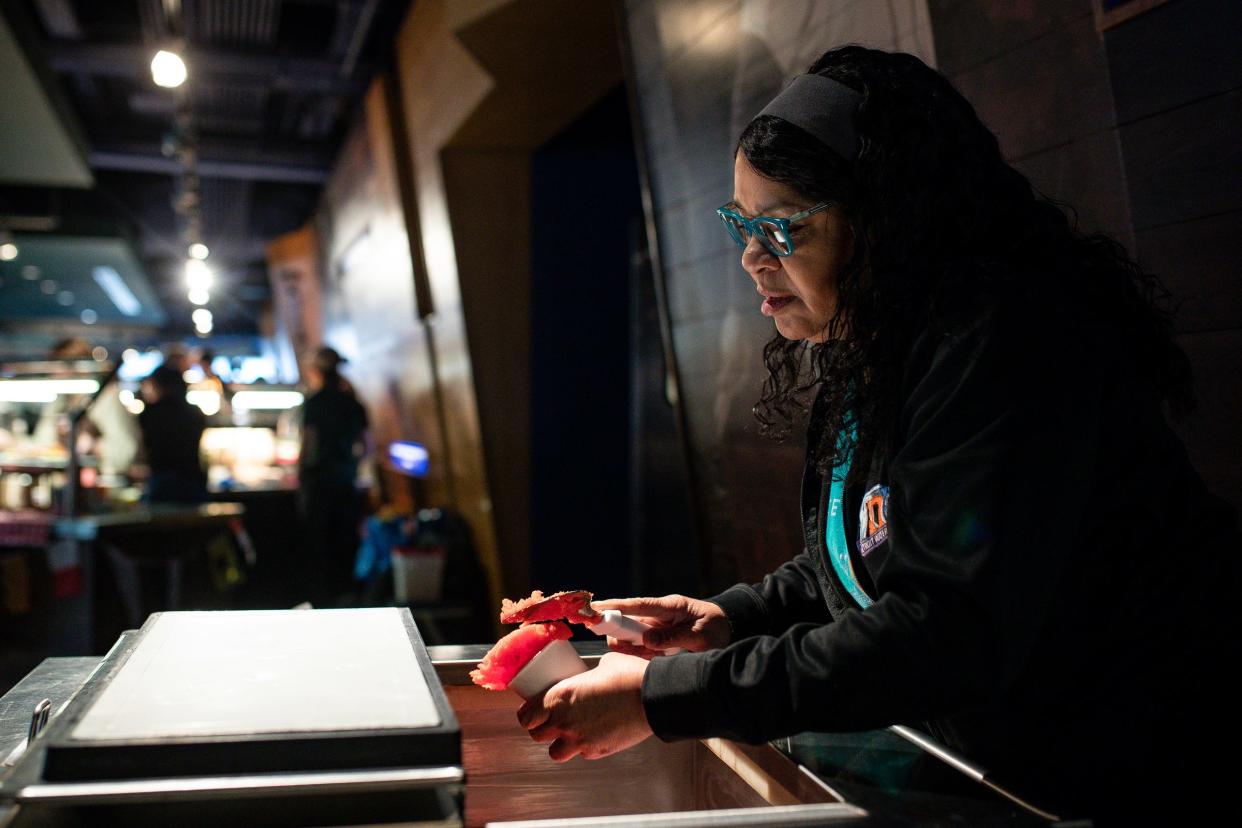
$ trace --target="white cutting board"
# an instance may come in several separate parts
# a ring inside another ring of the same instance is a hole
[[[432,727],[441,722],[404,625],[404,611],[394,608],[358,609],[164,613],[152,623],[130,657],[72,731],[71,740],[115,740],[316,731],[332,731]]]

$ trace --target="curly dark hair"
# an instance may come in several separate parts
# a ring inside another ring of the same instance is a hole
[[[1104,235],[1082,235],[1060,205],[1035,191],[1028,180],[1004,161],[996,138],[947,79],[914,56],[849,45],[826,52],[807,71],[832,78],[863,94],[854,123],[860,140],[860,157],[851,165],[803,129],[771,116],[758,116],[743,130],[737,149],[760,175],[791,187],[813,201],[833,201],[845,214],[854,236],[854,255],[838,277],[836,310],[823,345],[774,337],[763,349],[768,375],[754,412],[764,435],[783,440],[805,416],[816,391],[821,395],[822,439],[807,449],[821,470],[827,471],[846,447],[863,458],[886,442],[899,411],[901,371],[915,335],[930,325],[951,333],[982,301],[1017,289],[1063,296],[1068,307],[1110,319],[1129,341],[1136,363],[1176,417],[1194,408],[1189,361],[1173,340],[1169,296],[1158,280],[1138,267],[1121,245]],[[848,425],[857,431],[854,445],[835,439]]]

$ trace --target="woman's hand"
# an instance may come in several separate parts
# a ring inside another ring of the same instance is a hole
[[[604,600],[592,602],[592,607],[598,610],[618,610],[647,624],[653,628],[644,634],[643,645],[634,645],[608,637],[609,647],[617,652],[649,658],[662,653],[667,649],[676,648],[697,652],[723,647],[730,643],[731,630],[727,617],[719,606],[710,602],[679,595],[668,595],[663,597]]]
[[[550,688],[541,696],[527,701],[517,711],[518,720],[536,742],[550,742],[549,755],[554,761],[563,762],[580,755],[587,759],[598,759],[629,748],[652,735],[641,701],[641,688],[648,661],[626,655],[607,653],[595,668],[561,681]]]

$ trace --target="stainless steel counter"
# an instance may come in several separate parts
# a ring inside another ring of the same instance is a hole
[[[53,717],[58,713],[101,661],[97,656],[48,658],[0,699],[0,777],[7,766],[6,759],[25,741],[35,706],[44,698],[51,700]]]
[[[32,713],[38,703],[45,698],[51,700],[53,717],[59,712],[101,661],[97,656],[48,658],[0,699],[0,780],[4,777],[10,766],[10,756],[15,762],[24,747],[30,726]],[[9,824],[17,812],[17,807],[0,799],[0,828]]]
[[[604,760],[557,765],[547,760],[545,746],[533,744],[513,719],[518,702],[514,694],[485,691],[470,684],[468,673],[488,649],[485,645],[428,647],[438,675],[461,724],[463,763],[466,774],[464,825],[483,825],[502,819],[506,828],[522,825],[612,825],[819,825],[830,824],[907,825],[933,823],[1029,825],[1046,824],[981,791],[981,798],[968,800],[859,781],[857,755],[848,773],[837,774],[800,756],[799,744],[840,751],[868,743],[857,735],[810,734],[811,739],[782,740],[772,745],[750,747],[717,740],[665,744],[653,738],[632,750]],[[49,658],[0,700],[0,758],[8,755],[25,737],[33,707],[43,698],[51,699],[54,713],[59,711],[95,668],[98,658]],[[590,664],[607,651],[601,642],[574,643]],[[0,800],[0,828],[8,826],[17,810]],[[893,751],[895,736],[876,753]]]

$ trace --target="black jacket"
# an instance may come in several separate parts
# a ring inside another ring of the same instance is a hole
[[[1218,665],[1235,657],[1238,542],[1233,511],[1208,493],[1164,419],[1157,399],[1106,325],[1055,320],[1018,301],[998,304],[953,336],[929,329],[917,338],[907,361],[903,408],[888,450],[871,460],[866,476],[846,491],[844,512],[853,568],[875,604],[861,611],[826,561],[823,537],[828,484],[813,466],[805,471],[802,504],[807,549],[756,585],[737,585],[712,599],[727,612],[735,643],[721,650],[652,660],[644,683],[643,702],[651,726],[661,738],[721,736],[756,742],[804,730],[853,731],[904,723],[921,726],[1039,801],[1070,811],[1098,813],[1153,779],[1188,778],[1201,770],[1201,758],[1181,749],[1198,744],[1230,692]]]
[[[199,503],[208,501],[207,478],[200,456],[200,444],[206,425],[206,418],[199,408],[187,402],[180,395],[176,397],[167,396],[146,406],[137,416],[150,472],[147,491],[147,501],[154,502]]]
[[[369,425],[366,410],[353,392],[339,387],[325,387],[312,395],[305,401],[302,414],[302,445],[299,457],[299,477],[303,489],[353,490],[358,466],[357,446]]]

